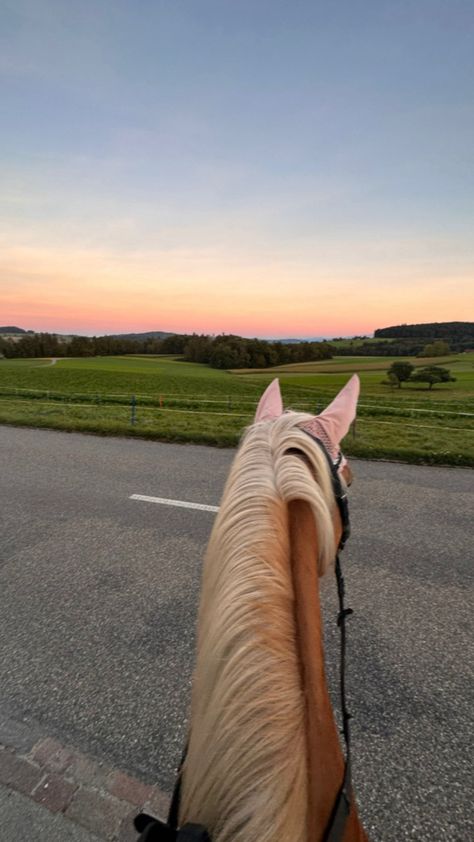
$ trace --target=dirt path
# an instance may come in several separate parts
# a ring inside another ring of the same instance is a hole
[[[54,365],[58,362],[58,358],[51,358],[49,362],[42,364],[44,365],[36,366],[39,367],[48,367]]]

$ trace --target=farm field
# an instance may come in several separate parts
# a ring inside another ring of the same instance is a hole
[[[276,373],[332,373],[336,371],[351,372],[359,371],[361,364],[364,371],[385,371],[394,360],[401,361],[409,361],[417,367],[421,367],[429,365],[445,365],[458,362],[459,355],[450,355],[445,357],[415,358],[404,356],[389,358],[385,356],[372,356],[368,357],[354,356],[347,356],[335,357],[329,360],[294,363],[274,367],[272,371]],[[267,374],[268,369],[236,369],[231,372],[238,375],[253,373]]]
[[[474,352],[432,360],[412,359],[413,365],[422,366],[434,362],[449,368],[457,382],[437,385],[430,392],[424,384],[404,384],[400,390],[382,384],[384,373],[395,359],[384,357],[341,357],[316,363],[297,364],[263,371],[226,372],[183,361],[175,357],[136,356],[47,360],[0,359],[0,423],[115,435],[127,435],[171,441],[194,442],[228,446],[236,445],[244,427],[251,422],[257,401],[263,389],[275,376],[279,377],[285,404],[292,408],[310,412],[321,411],[355,371],[360,375],[362,387],[357,423],[344,442],[344,452],[362,457],[398,459],[403,461],[474,466]]]
[[[387,342],[392,343],[390,342],[396,341],[392,338],[385,337],[381,338],[371,337],[362,337],[355,339],[349,339],[345,338],[335,339],[329,339],[328,341],[334,348],[345,348],[349,347],[353,348],[357,348],[363,345],[375,345]]]

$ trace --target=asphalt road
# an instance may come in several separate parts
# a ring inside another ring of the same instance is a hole
[[[41,725],[43,731],[170,790],[184,740],[192,663],[201,560],[214,516],[211,512],[174,508],[129,499],[135,493],[216,505],[234,452],[208,448],[0,427],[0,711]],[[471,555],[474,496],[473,471],[354,461],[355,481],[350,493],[353,534],[344,553],[348,602],[357,611],[349,624],[349,690],[353,721],[354,776],[362,815],[372,840],[399,842],[403,840],[466,840],[474,838],[472,819],[472,559]],[[324,583],[329,670],[334,683],[338,658],[334,622],[336,605],[332,578]]]

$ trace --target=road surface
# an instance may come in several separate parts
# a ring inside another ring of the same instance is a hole
[[[134,494],[217,506],[233,454],[231,450],[0,427],[1,554],[0,559],[0,715],[21,717],[61,740],[170,790],[185,737],[201,560],[215,514],[205,509],[179,508],[130,498]],[[353,534],[344,553],[348,602],[357,611],[350,621],[348,662],[350,707],[353,712],[354,776],[362,815],[372,840],[465,840],[474,838],[472,822],[472,640],[471,627],[474,490],[473,471],[354,461],[355,481],[350,493]],[[334,624],[336,606],[333,580],[328,578],[323,587],[327,621],[327,654],[332,683],[336,681],[338,653]]]

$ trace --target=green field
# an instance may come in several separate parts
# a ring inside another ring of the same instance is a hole
[[[424,384],[404,384],[402,388],[393,390],[380,382],[394,358],[378,357],[341,357],[326,361],[285,366],[275,370],[230,373],[183,361],[173,357],[117,357],[62,359],[52,365],[50,360],[0,360],[0,423],[109,434],[136,436],[171,441],[196,442],[227,446],[236,444],[244,427],[251,422],[257,401],[263,389],[275,375],[279,377],[286,406],[312,412],[321,411],[355,370],[360,374],[362,386],[357,424],[344,441],[345,452],[353,455],[437,464],[474,465],[474,352],[435,360],[449,368],[457,382],[438,385],[430,392]],[[136,403],[134,424],[132,420],[132,394]],[[413,359],[415,365],[426,365],[428,361]]]
[[[438,365],[445,366],[459,363],[460,355],[451,354],[450,356],[417,358],[405,356],[390,358],[386,356],[341,356],[326,360],[286,364],[275,367],[271,370],[276,374],[285,373],[327,373],[331,374],[337,371],[346,372],[375,371],[386,371],[392,361],[410,361],[414,366],[419,368],[430,365]],[[266,374],[269,369],[236,369],[231,372],[237,375],[256,374]]]
[[[345,338],[328,340],[329,344],[336,348],[359,347],[362,345],[375,345],[386,342],[391,342],[396,341],[391,338],[387,338],[363,337],[365,338],[351,339]]]

